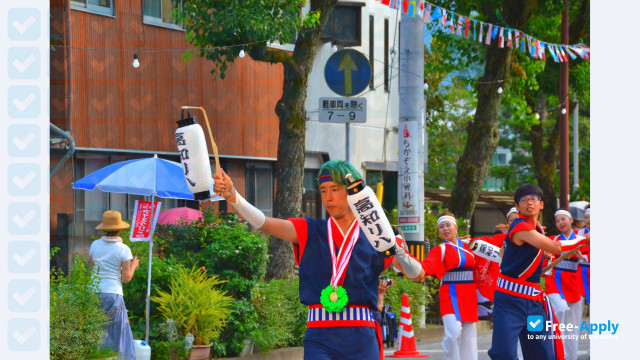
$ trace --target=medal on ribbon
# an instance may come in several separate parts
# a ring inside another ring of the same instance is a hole
[[[345,272],[355,244],[359,237],[360,229],[355,220],[351,227],[356,227],[353,231],[353,235],[344,239],[341,246],[337,258],[335,252],[335,246],[332,234],[332,218],[327,221],[328,241],[331,255],[332,265],[332,277],[330,285],[329,285],[321,291],[320,302],[327,311],[332,312],[341,312],[348,303],[348,298],[347,291],[339,283],[343,283],[343,275]]]

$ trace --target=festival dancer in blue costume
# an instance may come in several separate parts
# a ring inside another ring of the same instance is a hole
[[[295,260],[299,265],[300,302],[310,307],[304,343],[304,360],[330,359],[341,360],[373,360],[382,359],[382,345],[380,327],[373,319],[378,303],[378,276],[391,263],[410,279],[421,280],[425,275],[419,262],[403,249],[400,238],[396,238],[395,255],[389,258],[376,250],[359,225],[347,201],[346,175],[350,173],[355,181],[362,179],[361,175],[349,162],[334,160],[326,162],[320,169],[318,179],[323,204],[330,219],[294,218],[286,220],[268,217],[251,205],[236,192],[230,179],[223,170],[215,174],[214,191],[222,196],[255,228],[292,243],[294,251]]]
[[[520,216],[510,226],[507,237],[494,299],[494,320],[492,346],[488,353],[493,360],[516,360],[518,338],[521,344],[524,360],[556,360],[565,359],[561,339],[552,339],[552,335],[560,336],[557,326],[547,329],[547,322],[558,324],[549,301],[540,289],[540,278],[542,270],[543,250],[557,255],[564,251],[568,251],[582,244],[588,244],[588,239],[579,239],[561,242],[552,240],[545,236],[542,227],[537,221],[540,211],[544,207],[542,190],[536,185],[526,184],[519,187],[514,195],[514,202]]]

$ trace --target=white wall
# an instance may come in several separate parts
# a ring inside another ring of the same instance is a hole
[[[384,91],[384,19],[389,18],[389,47],[393,47],[395,34],[395,48],[399,47],[397,22],[401,18],[398,12],[373,0],[351,1],[365,3],[361,11],[361,46],[349,47],[362,53],[369,59],[369,16],[374,14],[374,62],[373,71],[375,91],[368,87],[356,97],[365,97],[367,101],[367,123],[349,124],[349,161],[364,174],[363,162],[382,162],[385,139],[385,129],[398,128],[398,50],[395,57],[389,56],[390,68],[390,92]],[[305,144],[307,152],[321,152],[328,153],[331,159],[345,159],[345,124],[318,123],[319,97],[340,97],[329,89],[324,78],[324,67],[332,53],[330,42],[320,42],[309,83],[306,105],[308,119]],[[389,131],[386,135],[386,161],[398,162],[398,153],[397,132]],[[386,117],[388,104],[388,117]]]

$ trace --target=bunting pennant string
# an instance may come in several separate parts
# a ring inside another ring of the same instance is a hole
[[[471,23],[473,20],[473,30],[472,39],[481,43],[485,41],[486,46],[496,42],[500,48],[519,48],[522,53],[528,53],[532,58],[546,61],[546,51],[548,50],[555,62],[565,62],[579,58],[590,61],[590,48],[582,44],[566,45],[546,43],[519,30],[508,27],[504,27],[476,20],[422,0],[375,0],[392,9],[402,10],[407,15],[412,17],[421,16],[424,23],[437,23],[446,32],[469,39]],[[484,31],[486,27],[486,36]]]

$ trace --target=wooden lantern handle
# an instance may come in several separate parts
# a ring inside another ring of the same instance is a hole
[[[219,158],[217,145],[216,144],[214,140],[206,112],[204,108],[203,107],[187,106],[182,106],[181,109],[198,109],[202,111],[208,130],[209,134],[215,159],[216,166],[215,173],[219,172],[220,168]]]

